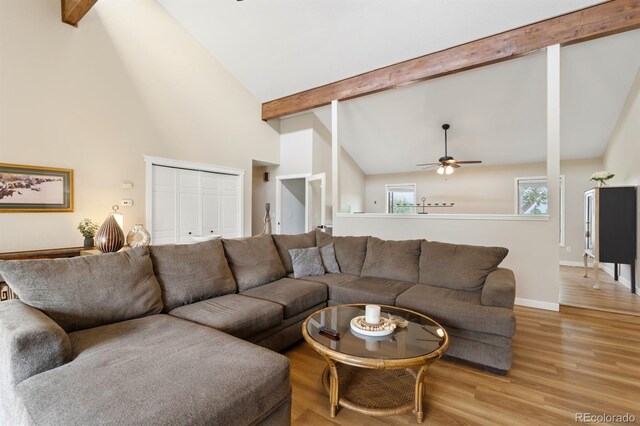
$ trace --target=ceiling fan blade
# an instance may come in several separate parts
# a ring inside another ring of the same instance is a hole
[[[434,164],[428,165],[426,167],[422,167],[423,170],[426,170],[431,169],[437,167],[438,167],[441,165],[438,163]]]
[[[478,164],[483,162],[479,160],[469,160],[467,161],[456,161],[457,164]]]
[[[433,166],[440,165],[440,163],[425,163],[421,164],[417,164],[416,166],[420,167],[421,166]]]
[[[454,168],[460,168],[460,165],[456,162],[454,163],[449,164],[449,166],[450,166]]]

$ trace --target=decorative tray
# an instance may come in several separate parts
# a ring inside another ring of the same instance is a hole
[[[375,337],[386,336],[394,332],[396,328],[396,323],[391,319],[381,317],[379,324],[370,324],[365,321],[365,316],[359,316],[352,319],[350,323],[351,329],[358,334],[365,336],[371,336]]]

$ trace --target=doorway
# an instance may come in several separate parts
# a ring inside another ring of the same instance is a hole
[[[276,221],[275,232],[279,234],[299,234],[307,232],[319,227],[324,227],[326,218],[326,173],[322,173],[314,175],[309,174],[276,176]]]

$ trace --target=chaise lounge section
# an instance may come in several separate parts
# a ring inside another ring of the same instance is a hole
[[[507,254],[505,248],[456,245],[418,240],[386,241],[373,237],[334,237],[318,231],[299,235],[273,235],[181,245],[153,246],[112,254],[69,259],[0,262],[0,273],[22,300],[0,303],[0,377],[3,393],[0,415],[15,424],[180,424],[289,424],[291,397],[288,360],[277,352],[301,340],[301,324],[307,316],[328,304],[371,303],[401,306],[425,313],[445,326],[453,340],[448,354],[504,373],[511,365],[511,339],[516,329],[514,316],[515,280],[512,271],[497,267]],[[334,273],[314,272],[320,275],[301,276],[300,258],[292,259],[290,250],[306,249],[331,253]]]

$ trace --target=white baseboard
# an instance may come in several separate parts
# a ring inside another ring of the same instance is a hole
[[[553,311],[559,312],[559,303],[547,302],[520,298],[516,298],[515,303],[516,305],[534,308]]]
[[[615,272],[613,268],[614,267],[609,265],[611,264],[600,264],[600,269],[605,272],[612,277],[616,276],[615,275]],[[630,290],[631,288],[631,284],[630,280],[620,274],[618,276],[618,282]]]
[[[559,263],[562,266],[580,267],[584,267],[584,263],[580,261],[568,261],[560,260]],[[593,267],[593,262],[591,261],[589,262],[588,263],[588,267]]]

